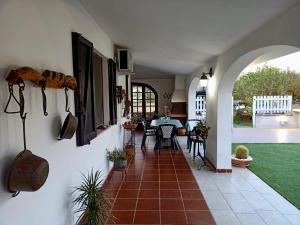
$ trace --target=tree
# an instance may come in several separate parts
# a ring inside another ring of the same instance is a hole
[[[250,72],[246,74],[242,74],[234,84],[233,93],[234,100],[240,100],[245,102],[246,106],[252,106],[252,100],[253,96],[259,96],[282,95],[292,95],[294,99],[300,99],[300,74],[290,70],[284,71],[278,68],[265,65],[264,67],[258,69],[254,72]]]

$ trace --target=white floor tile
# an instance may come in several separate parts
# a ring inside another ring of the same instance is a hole
[[[266,224],[261,218],[261,217],[256,214],[243,214],[237,213],[239,214],[236,214],[239,220],[242,225],[266,225]]]
[[[277,194],[275,195],[266,194],[262,196],[269,201],[280,213],[285,214],[296,214],[300,215],[300,213],[298,209],[285,199],[281,196]]]
[[[293,225],[300,225],[300,215],[284,215],[287,220]]]
[[[219,191],[204,191],[202,192],[203,194],[205,199],[210,210],[231,210],[227,202]]]
[[[266,210],[275,211],[275,209],[267,200],[262,197],[262,195],[257,192],[247,191],[241,191],[241,193],[243,196],[255,210]]]
[[[212,210],[211,212],[214,218],[217,225],[241,225],[241,224],[235,215],[231,210]]]
[[[291,225],[279,212],[269,211],[257,211],[258,213],[262,218],[267,225]]]
[[[241,194],[223,194],[225,198],[225,199],[228,203],[232,209],[235,213],[255,213],[254,209],[251,206]]]

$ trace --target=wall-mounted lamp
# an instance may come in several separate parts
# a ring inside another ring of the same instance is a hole
[[[211,66],[208,72],[203,72],[201,77],[200,78],[200,86],[203,87],[207,87],[208,81],[208,76],[211,77],[212,77],[213,73],[212,68]]]

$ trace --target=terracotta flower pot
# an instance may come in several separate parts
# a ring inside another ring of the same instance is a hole
[[[178,136],[185,136],[186,134],[186,129],[184,128],[178,128],[178,129],[177,133],[178,131]]]
[[[246,159],[239,159],[234,156],[236,155],[232,155],[231,159],[232,163],[233,166],[240,167],[244,167],[242,168],[248,167],[251,163],[253,159],[251,156],[247,156],[249,157]]]

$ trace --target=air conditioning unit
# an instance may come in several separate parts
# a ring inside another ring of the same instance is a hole
[[[118,70],[121,72],[125,72],[126,73],[131,72],[129,73],[133,72],[133,61],[131,51],[128,49],[117,49],[118,66]]]

